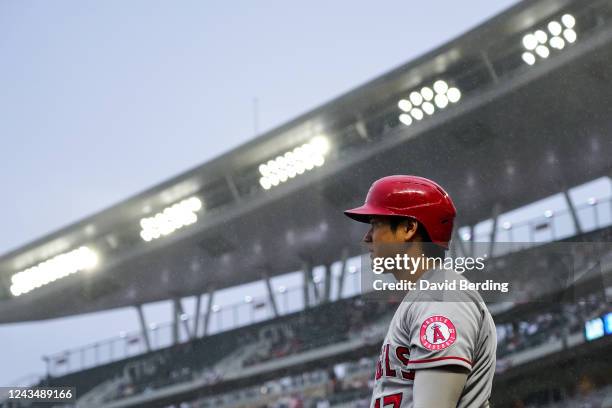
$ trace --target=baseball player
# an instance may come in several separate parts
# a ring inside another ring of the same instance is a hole
[[[408,292],[394,314],[382,347],[376,369],[371,408],[413,408],[488,407],[496,361],[496,334],[494,321],[477,291],[457,291],[450,302],[436,294],[421,290],[415,284],[415,289]],[[370,228],[364,238],[372,257],[389,256],[389,248],[397,248],[397,244],[408,244],[401,249],[410,252],[409,256],[444,257],[450,241],[456,209],[448,194],[435,182],[422,177],[398,175],[381,178],[373,183],[362,206],[344,212],[352,219],[370,224]],[[396,279],[405,279],[416,282],[422,278],[432,283],[466,279],[452,270],[422,267],[407,275],[405,270],[391,271]]]

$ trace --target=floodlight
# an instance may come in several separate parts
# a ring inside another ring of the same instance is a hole
[[[260,164],[258,168],[261,177],[259,180],[261,187],[267,190],[315,168],[320,167],[325,163],[325,157],[330,150],[330,144],[328,139],[323,136],[316,136],[308,142],[269,161],[264,164]],[[401,108],[411,103],[408,101],[400,101],[397,105]]]

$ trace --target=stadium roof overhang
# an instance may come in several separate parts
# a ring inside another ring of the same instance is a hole
[[[494,205],[512,209],[600,176],[611,174],[612,138],[608,135],[612,84],[609,63],[612,59],[612,30],[604,26],[548,61],[502,74],[507,51],[499,54],[500,38],[514,38],[537,22],[576,3],[562,1],[524,2],[445,46],[220,157],[111,208],[1,257],[0,266],[4,287],[8,289],[11,275],[51,256],[88,243],[101,251],[98,270],[76,274],[13,298],[7,290],[0,302],[0,322],[43,319],[120,307],[197,294],[211,288],[223,288],[301,269],[304,263],[325,264],[339,260],[345,248],[351,256],[362,252],[359,242],[367,227],[344,218],[342,210],[360,203],[372,181],[387,174],[419,174],[436,180],[448,190],[457,205],[460,225],[470,224],[490,217]],[[324,166],[264,192],[257,182],[256,166],[322,132],[327,135],[333,148]],[[457,74],[466,96],[456,105],[408,127],[392,122],[397,116],[397,100],[423,81],[441,76],[452,79]],[[197,223],[160,239],[144,243],[139,236],[138,219],[194,193],[210,204]]]

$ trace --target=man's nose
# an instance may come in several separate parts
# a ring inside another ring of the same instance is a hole
[[[372,243],[372,229],[369,229],[368,231],[363,238],[363,242],[368,243]]]

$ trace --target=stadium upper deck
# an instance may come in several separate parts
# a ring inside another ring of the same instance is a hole
[[[581,2],[577,1],[547,0],[523,2],[449,43],[238,148],[106,210],[0,257],[0,322],[44,319],[197,294],[213,288],[224,288],[299,269],[307,265],[328,264],[344,256],[358,254],[362,229],[344,219],[339,211],[357,202],[374,178],[392,173],[422,174],[437,180],[454,196],[460,214],[459,225],[468,225],[490,217],[494,209],[514,208],[597,177],[611,174],[612,144],[610,138],[608,112],[612,90],[608,62],[612,56],[612,5],[606,1]],[[184,202],[161,215],[165,208]],[[80,273],[94,265],[92,272]]]

